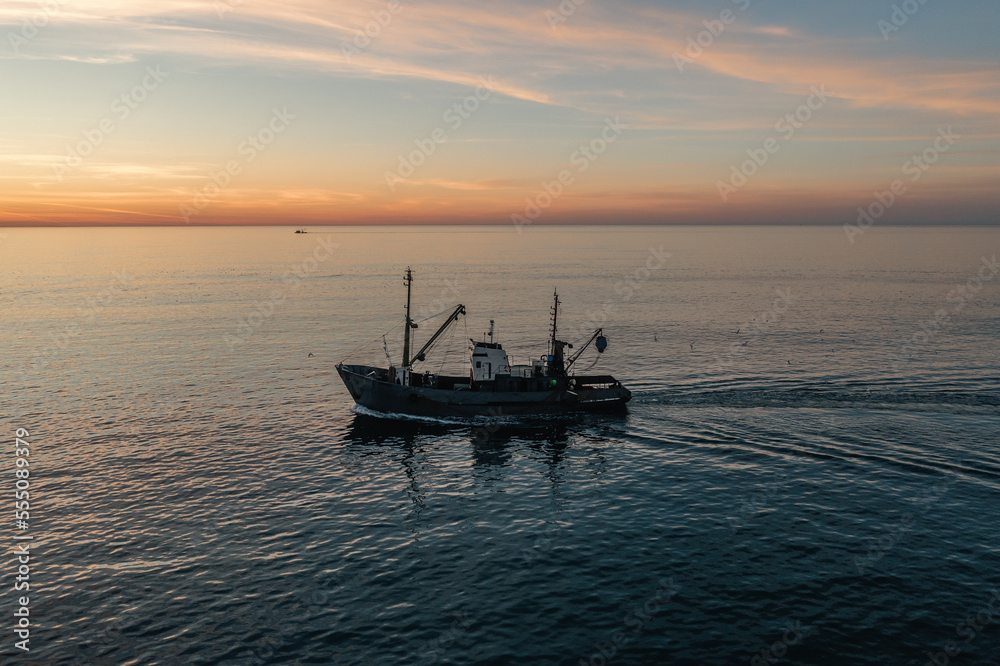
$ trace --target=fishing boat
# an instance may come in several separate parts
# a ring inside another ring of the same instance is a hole
[[[490,320],[490,331],[479,341],[470,338],[470,371],[468,376],[449,376],[420,370],[416,365],[425,363],[428,354],[446,331],[466,314],[465,305],[459,304],[451,311],[445,321],[417,352],[411,355],[412,331],[419,326],[411,318],[412,271],[407,267],[404,280],[407,291],[402,362],[396,366],[389,357],[388,368],[341,362],[335,367],[357,405],[376,411],[424,416],[494,416],[623,410],[632,393],[611,375],[574,375],[574,365],[592,343],[599,354],[603,354],[609,345],[601,327],[596,329],[586,342],[568,357],[564,351],[574,346],[558,338],[559,296],[554,291],[551,312],[551,327],[547,353],[525,365],[511,365],[507,351],[494,338],[494,321]]]

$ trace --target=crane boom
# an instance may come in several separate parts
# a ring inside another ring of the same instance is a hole
[[[584,345],[572,355],[569,358],[566,364],[566,369],[568,370],[582,354],[594,340],[601,336],[603,333],[603,328],[598,328]]]
[[[467,314],[463,304],[456,305],[456,307],[441,326],[431,337],[427,342],[413,357],[413,361],[423,361],[425,358],[425,353],[447,328],[450,324],[457,320],[459,316]]]

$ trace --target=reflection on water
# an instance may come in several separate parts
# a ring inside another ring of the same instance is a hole
[[[38,497],[31,495],[40,580],[31,611],[38,618],[36,664],[108,664],[579,664],[623,630],[630,640],[617,644],[612,664],[747,664],[797,622],[812,629],[785,657],[791,663],[905,664],[939,653],[969,610],[985,607],[1000,567],[1000,526],[991,518],[1000,488],[999,281],[992,281],[912,354],[897,359],[899,349],[998,244],[996,230],[872,229],[853,247],[838,229],[531,229],[521,236],[502,230],[332,230],[342,248],[234,346],[224,341],[304,254],[312,238],[269,229],[133,230],[121,237],[108,230],[11,231],[0,248],[1,295],[18,305],[3,311],[0,407],[37,442]],[[599,364],[635,391],[627,414],[484,421],[385,418],[357,412],[332,367],[345,353],[391,327],[401,314],[398,256],[414,265],[416,307],[436,297],[444,279],[457,286],[468,309],[469,336],[494,317],[506,349],[525,358],[544,348],[551,288],[558,286],[569,330],[600,314],[611,345]],[[662,243],[672,257],[623,302],[614,286]],[[121,269],[134,276],[126,291],[90,318],[73,314]],[[1000,650],[1000,631],[987,629],[962,646],[961,664],[992,664]],[[623,620],[672,578],[678,590],[637,633]],[[792,295],[778,320],[770,318],[776,288]],[[766,320],[748,336],[742,326],[760,315]]]
[[[587,431],[586,422],[604,423],[624,422],[624,415],[536,417],[532,419],[482,419],[466,422],[361,413],[354,413],[346,430],[345,442],[354,447],[360,455],[378,455],[384,448],[403,453],[399,458],[416,491],[420,466],[420,460],[425,448],[447,441],[449,447],[469,452],[473,466],[482,470],[476,476],[496,481],[502,477],[502,468],[512,464],[514,450],[529,452],[537,459],[549,465],[545,476],[554,484],[560,481],[559,469],[564,459],[564,453],[571,445],[572,434],[578,436]]]

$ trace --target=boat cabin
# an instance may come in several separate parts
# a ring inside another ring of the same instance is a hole
[[[511,370],[507,353],[503,349],[501,343],[485,342],[473,342],[471,361],[472,365],[471,374],[473,382],[494,381],[497,375],[509,375]]]

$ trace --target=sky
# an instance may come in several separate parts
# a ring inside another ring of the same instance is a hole
[[[0,11],[0,226],[46,225],[363,224],[996,224],[1000,201],[1000,4],[994,0],[753,0],[675,1],[546,0],[493,2],[284,0],[3,0]]]

